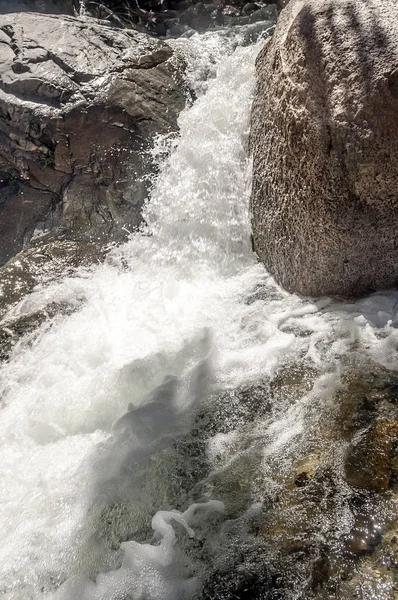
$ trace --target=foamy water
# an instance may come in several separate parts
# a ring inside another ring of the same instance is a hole
[[[303,432],[306,407],[329,397],[339,386],[344,360],[352,350],[390,368],[397,368],[397,294],[389,291],[354,304],[341,305],[325,299],[312,303],[278,289],[251,251],[249,209],[251,164],[247,152],[250,109],[254,83],[254,61],[262,42],[241,48],[239,36],[232,38],[216,32],[173,42],[189,61],[188,76],[199,98],[179,116],[180,136],[173,141],[160,140],[157,149],[162,168],[145,211],[145,229],[111,252],[105,264],[33,293],[15,312],[34,310],[54,300],[68,302],[83,301],[82,308],[69,316],[56,317],[51,328],[43,327],[31,345],[20,344],[0,373],[2,393],[0,469],[0,522],[2,537],[0,552],[0,597],[15,600],[51,598],[70,600],[128,599],[173,600],[191,598],[200,587],[202,572],[200,553],[189,549],[199,534],[205,539],[211,523],[223,520],[224,502],[213,493],[181,510],[169,505],[171,481],[176,477],[171,460],[161,462],[175,442],[190,431],[199,404],[208,396],[273,377],[283,369],[298,363],[309,365],[316,371],[316,384],[292,406],[280,406],[274,421],[258,422],[249,435],[266,440],[260,454],[264,470],[270,457],[280,456]],[[226,469],[242,451],[239,431],[208,436],[206,454],[209,470]],[[171,148],[165,159],[165,145]]]

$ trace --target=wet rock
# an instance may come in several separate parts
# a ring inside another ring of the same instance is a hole
[[[5,361],[9,358],[12,351],[19,341],[24,340],[28,346],[35,338],[35,334],[46,321],[51,327],[51,322],[54,316],[62,314],[65,315],[71,314],[76,307],[74,308],[67,304],[54,302],[46,305],[44,309],[21,315],[0,322],[0,362]]]
[[[231,5],[226,5],[223,9],[222,11],[223,15],[228,16],[232,16],[232,17],[241,15],[240,14],[240,10],[237,8]]]
[[[359,432],[368,428],[380,417],[394,418],[396,414],[396,391],[397,375],[374,365],[370,365],[366,370],[359,369],[358,371],[348,372],[344,379],[344,388],[337,393],[336,400],[338,411],[336,426],[339,428],[336,434],[346,441],[351,441]]]
[[[79,243],[67,241],[58,241],[21,252],[0,269],[0,318],[2,318],[10,308],[32,292],[37,285],[44,285],[60,277],[64,277],[72,274],[78,266],[89,266],[101,260],[104,256],[104,251],[95,243]]]
[[[63,242],[57,241],[38,248],[33,248],[20,253],[0,269],[0,361],[7,359],[15,344],[28,334],[32,333],[46,321],[50,321],[57,313],[69,314],[79,306],[79,300],[73,304],[68,304],[61,302],[50,301],[43,306],[29,305],[29,296],[38,285],[43,287],[57,279],[73,275],[77,267],[89,266],[105,257],[101,246],[91,243]]]
[[[395,600],[397,594],[398,584],[398,550],[397,523],[396,519],[391,520],[391,515],[396,513],[395,507],[396,499],[395,495],[391,497],[391,503],[387,511],[390,520],[379,534],[379,543],[359,562],[357,571],[346,583],[342,583],[339,592],[342,600],[361,600],[364,598],[386,598]]]
[[[363,489],[370,490],[380,493],[388,490],[391,484],[395,464],[393,461],[395,449],[398,443],[398,420],[382,419],[373,424],[366,430],[359,433],[353,441],[349,450],[345,466],[347,480],[350,484]]]
[[[36,240],[46,242],[57,239],[91,242],[122,240],[141,223],[141,207],[147,196],[150,176],[157,169],[147,152],[157,134],[177,129],[177,117],[185,102],[182,80],[182,64],[166,44],[131,30],[121,30],[106,26],[90,18],[13,13],[3,15],[0,20],[0,235],[2,242],[0,249],[0,265]],[[91,50],[87,55],[87,44]]]
[[[266,2],[262,1],[250,3],[241,2],[241,0],[233,0],[226,2],[222,0],[208,0],[205,2],[198,2],[190,3],[188,7],[181,13],[181,9],[186,3],[180,3],[179,11],[175,11],[177,15],[171,20],[165,18],[164,23],[167,28],[167,35],[174,37],[185,34],[191,30],[203,31],[210,28],[216,28],[220,26],[227,27],[232,27],[260,23],[263,21],[270,21],[270,26],[274,24],[277,16],[276,4],[272,2]],[[163,19],[163,15],[160,12],[159,17]],[[263,31],[264,26],[260,27]]]
[[[370,428],[379,420],[393,421],[396,413],[395,374],[376,366],[352,364],[343,377],[342,388],[337,392],[332,402],[311,405],[304,419],[305,423],[301,441],[297,448],[298,455],[289,457],[285,448],[272,470],[273,476],[280,484],[278,491],[264,507],[258,522],[258,534],[267,550],[268,577],[277,577],[282,591],[281,598],[294,598],[290,591],[296,588],[298,598],[337,598],[348,600],[350,587],[342,583],[354,579],[361,570],[363,561],[378,554],[382,543],[385,524],[389,509],[383,496],[372,490],[354,487],[346,478],[344,446],[352,444],[361,432]],[[365,472],[369,459],[363,452],[358,455],[358,467]],[[291,460],[290,474],[281,468]]]
[[[252,195],[251,202],[254,246],[260,258],[281,285],[290,291],[316,296],[323,295],[356,296],[375,289],[393,287],[398,280],[397,221],[398,195],[396,185],[398,174],[397,72],[398,40],[398,6],[395,0],[371,3],[360,0],[292,0],[281,13],[273,39],[264,46],[257,60],[257,86],[254,99],[251,128],[251,146],[254,162]]]
[[[298,461],[295,466],[295,486],[301,486],[305,485],[308,481],[312,479],[318,470],[320,466],[320,454],[315,452]]]
[[[272,28],[277,18],[277,12],[275,4],[270,4],[268,5],[262,5],[258,10],[254,11],[249,14],[235,15],[232,16],[224,15],[223,21],[224,25],[227,25],[231,27],[237,26],[248,25],[264,21],[269,21],[269,27]]]
[[[259,9],[259,5],[255,3],[250,3],[250,2],[246,4],[245,4],[242,10],[242,14],[246,15],[251,14],[257,10]]]
[[[245,564],[245,561],[239,561],[239,564],[233,565],[229,564],[224,571],[218,571],[212,574],[206,581],[198,600],[265,600],[270,597],[269,595],[273,587],[269,577],[267,575],[265,566],[263,573],[251,573],[250,565]]]
[[[282,417],[301,402],[312,388],[318,374],[307,365],[298,364],[280,371],[273,380],[217,393],[200,401],[192,429],[147,463],[142,471],[142,484],[146,490],[143,497],[153,499],[153,512],[161,505],[183,510],[193,503],[216,497],[225,503],[225,511],[214,523],[208,524],[183,549],[197,561],[197,573],[204,586],[196,595],[196,599],[311,600],[335,598],[350,600],[357,597],[362,572],[376,580],[376,570],[386,582],[391,576],[392,568],[377,566],[379,555],[393,563],[394,541],[381,556],[381,546],[387,547],[383,526],[386,522],[384,500],[375,493],[352,488],[344,479],[342,446],[350,442],[354,435],[383,415],[393,415],[394,406],[394,374],[367,364],[362,369],[356,364],[343,381],[345,388],[331,401],[313,399],[303,417],[303,432],[289,444],[282,444],[278,450],[270,451],[275,440],[269,430],[281,418],[283,433],[289,430]],[[139,494],[140,506],[145,504],[136,485],[104,514],[112,525],[104,525],[103,518],[95,522],[94,531],[104,529],[114,547],[130,536],[146,541],[150,532],[150,511],[142,521],[137,534],[137,518],[129,503],[132,495]],[[166,472],[171,473],[164,490],[152,487]],[[369,405],[363,405],[363,396],[369,396]],[[113,481],[110,496],[114,497],[115,486]],[[349,405],[343,414],[341,404]]]
[[[398,408],[396,400],[397,396],[397,374],[375,365],[371,365],[367,368],[355,370],[346,374],[343,388],[336,394],[336,405],[337,409],[334,435],[347,445],[347,449],[344,460],[346,481],[357,488],[380,493],[395,485],[397,471],[396,450],[398,439]]]
[[[382,537],[381,531],[379,526],[372,517],[366,514],[360,514],[356,516],[354,525],[347,540],[345,547],[348,552],[361,555],[368,553],[370,553],[381,543]]]
[[[185,10],[180,16],[180,20],[181,24],[186,25],[198,31],[203,31],[207,29],[211,25],[212,21],[212,7],[204,4],[202,2],[198,2]]]
[[[377,572],[382,582],[393,580],[393,541],[388,554],[385,530],[389,512],[396,515],[396,508],[386,507],[385,496],[366,489],[359,489],[347,483],[344,465],[344,448],[354,442],[355,436],[381,419],[393,421],[396,408],[395,374],[375,365],[354,363],[343,373],[341,387],[332,399],[312,399],[303,415],[303,430],[291,444],[283,445],[272,454],[272,438],[268,438],[267,424],[277,422],[277,407],[295,407],[311,391],[317,373],[302,365],[283,370],[261,390],[249,387],[244,391],[226,392],[210,401],[200,425],[202,434],[213,436],[234,431],[238,433],[231,440],[229,462],[224,463],[221,457],[203,468],[202,478],[206,469],[218,467],[217,471],[195,486],[190,498],[199,501],[210,489],[216,498],[223,498],[226,508],[220,548],[208,557],[208,568],[202,598],[243,598],[288,600],[359,599],[360,586],[369,581],[372,585],[377,581]],[[209,459],[209,443],[204,443],[196,456]],[[267,404],[267,410],[255,408]],[[255,432],[260,423],[258,438]],[[289,428],[284,423],[283,432]]]
[[[337,593],[338,600],[369,600],[373,598],[390,600],[396,600],[396,577],[393,571],[379,563],[375,563],[371,558],[367,558],[358,565],[358,570],[352,577],[348,577],[346,581],[341,581],[336,589]]]

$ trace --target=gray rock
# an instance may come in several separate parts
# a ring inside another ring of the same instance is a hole
[[[231,27],[237,26],[250,25],[257,23],[269,22],[269,27],[273,27],[276,21],[277,17],[277,9],[275,4],[268,4],[262,5],[259,9],[249,14],[244,14],[241,16],[224,16],[224,25]],[[264,30],[264,26],[262,29]]]
[[[180,20],[181,24],[186,25],[198,31],[203,31],[207,29],[212,23],[212,18],[211,14],[213,9],[212,9],[211,5],[205,5],[201,2],[199,2],[187,8],[180,16]]]
[[[141,223],[141,207],[147,196],[148,176],[156,170],[147,151],[156,135],[177,129],[177,117],[185,102],[182,80],[183,64],[166,44],[140,33],[108,27],[93,19],[17,13],[4,15],[0,21],[0,264],[33,243],[61,239],[89,242],[115,239],[120,240]]]
[[[250,3],[245,4],[242,10],[242,14],[246,15],[251,14],[259,9],[259,4],[257,4],[253,2],[248,2]]]
[[[6,264],[0,267],[0,319],[4,318],[9,310],[32,292],[36,286],[45,286],[57,279],[72,275],[78,266],[89,266],[102,260],[105,256],[104,251],[97,245],[93,243],[80,243],[68,241],[57,241],[35,248],[31,248],[21,252]]]
[[[254,172],[252,196],[253,233],[255,249],[267,268],[286,289],[306,295],[329,295],[356,296],[375,289],[393,287],[398,281],[398,6],[395,0],[371,2],[360,0],[292,0],[281,13],[273,39],[265,45],[257,60],[257,87],[254,100],[251,129],[251,145],[254,161]]]

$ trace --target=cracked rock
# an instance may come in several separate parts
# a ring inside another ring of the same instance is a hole
[[[0,16],[0,263],[4,264],[22,249],[35,244],[60,239],[83,242],[120,241],[141,224],[141,208],[147,195],[149,177],[155,168],[147,151],[153,145],[154,135],[177,130],[177,118],[186,101],[182,81],[183,64],[168,45],[141,33],[107,26],[95,19],[27,13],[11,13]]]

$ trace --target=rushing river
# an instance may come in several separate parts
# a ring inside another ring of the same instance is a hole
[[[84,270],[36,291],[23,302],[23,310],[55,301],[78,308],[42,326],[29,343],[20,343],[1,370],[0,469],[0,598],[6,600],[148,600],[308,598],[317,593],[316,581],[308,587],[308,563],[323,565],[325,551],[338,553],[337,544],[353,529],[353,513],[349,487],[342,476],[343,444],[334,437],[322,447],[339,415],[333,399],[346,388],[352,368],[368,371],[368,364],[384,375],[397,367],[397,294],[385,292],[353,304],[338,304],[326,299],[312,302],[282,291],[258,262],[251,248],[249,208],[251,165],[247,150],[255,59],[270,23],[256,41],[250,40],[250,27],[231,32],[211,32],[170,42],[188,61],[187,77],[196,99],[179,117],[180,137],[159,139],[153,153],[160,166],[145,213],[145,227],[125,244],[111,250],[104,264]],[[286,490],[298,460],[319,453],[324,464],[334,464],[334,481],[340,484],[328,504],[310,505]],[[388,599],[394,583],[386,579],[381,589],[371,580],[362,598]],[[281,567],[283,535],[297,538]],[[394,498],[379,516],[381,524],[394,509]],[[298,559],[297,537],[308,553]]]

